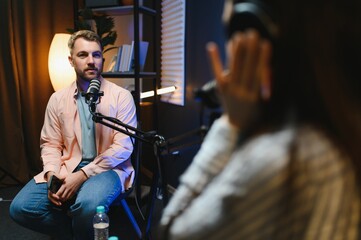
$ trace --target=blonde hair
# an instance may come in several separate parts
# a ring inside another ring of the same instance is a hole
[[[84,38],[85,40],[97,42],[103,51],[103,47],[101,44],[101,40],[99,36],[94,32],[89,30],[80,30],[78,31],[73,33],[70,38],[68,42],[68,45],[70,52],[71,55],[74,47],[74,45],[75,41],[79,38]]]

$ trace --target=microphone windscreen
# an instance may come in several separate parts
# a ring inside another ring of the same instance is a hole
[[[93,103],[97,101],[101,83],[98,79],[92,79],[90,82],[89,86],[86,93],[86,102],[88,102]]]
[[[87,92],[88,93],[94,93],[99,92],[100,88],[100,84],[101,84],[99,80],[97,79],[92,79],[90,82]]]

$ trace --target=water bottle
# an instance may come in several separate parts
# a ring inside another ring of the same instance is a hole
[[[96,211],[96,213],[93,218],[94,238],[94,240],[108,240],[109,232],[109,218],[105,212],[105,210],[104,206],[97,206]]]

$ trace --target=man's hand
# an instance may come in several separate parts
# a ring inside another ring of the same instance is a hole
[[[61,206],[62,204],[62,202],[59,197],[56,193],[54,193],[48,189],[48,197],[50,201],[54,204],[58,206]],[[53,176],[55,176],[61,180],[63,180],[62,179],[58,177],[55,173],[51,171],[46,173],[45,178],[46,178],[48,182],[48,186],[50,186]]]
[[[261,100],[267,100],[270,96],[270,80],[271,76],[270,69],[271,46],[269,41],[261,39],[258,33],[253,30],[243,33],[239,32],[235,34],[229,42],[227,47],[229,70],[224,70],[219,54],[218,48],[215,43],[208,43],[207,49],[215,77],[217,81],[217,85],[225,112],[231,124],[242,130],[247,128],[257,116],[258,104]]]
[[[51,191],[48,191],[48,197],[51,202],[58,206],[60,206],[65,202],[73,197],[76,193],[82,184],[84,182],[88,179],[87,178],[82,171],[77,171],[77,172],[69,174],[63,181],[63,183],[60,188],[56,193],[52,193]]]

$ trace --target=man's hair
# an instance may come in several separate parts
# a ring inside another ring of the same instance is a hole
[[[68,45],[70,52],[71,55],[74,47],[74,45],[75,41],[79,38],[82,38],[88,41],[93,41],[98,43],[102,50],[101,40],[99,36],[94,32],[89,30],[80,30],[78,31],[73,33],[70,38],[68,42]]]

